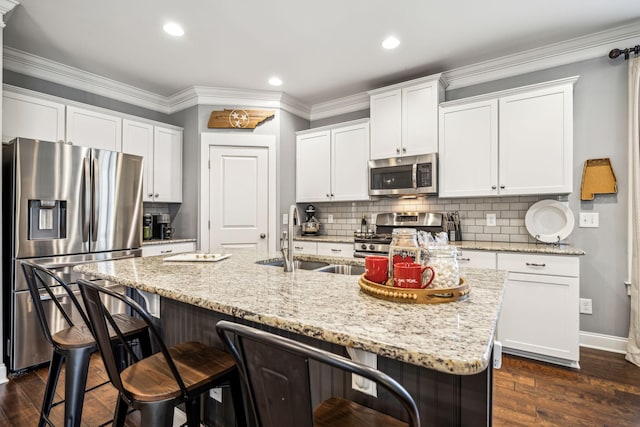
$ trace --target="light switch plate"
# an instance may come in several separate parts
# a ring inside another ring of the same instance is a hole
[[[282,220],[282,224],[284,225],[288,225],[288,216],[287,214],[283,214]]]
[[[328,223],[334,223],[334,218],[332,214],[329,214],[327,220]]]
[[[584,228],[599,228],[599,213],[595,212],[596,213],[580,212],[579,217],[579,227]]]
[[[489,213],[491,214],[486,214],[486,226],[496,226],[496,214],[494,213]]]

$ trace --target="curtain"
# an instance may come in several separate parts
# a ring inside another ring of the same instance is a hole
[[[629,336],[626,359],[640,367],[640,56],[635,55],[629,62],[629,78],[628,82],[629,94],[628,98],[629,108],[628,132],[629,154],[629,222],[630,228],[629,233],[631,254],[630,255],[630,264],[631,302]]]

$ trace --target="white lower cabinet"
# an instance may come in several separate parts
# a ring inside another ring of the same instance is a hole
[[[354,250],[353,244],[349,243],[318,242],[311,241],[294,240],[294,254],[300,254],[315,255],[339,257],[352,258]]]
[[[497,269],[509,271],[498,325],[497,338],[502,344],[504,352],[574,367],[578,367],[579,357],[579,258],[575,256],[524,254],[497,253]]]
[[[142,257],[151,256],[174,254],[182,253],[187,252],[191,252],[196,250],[196,246],[195,242],[178,242],[174,243],[168,243],[148,245],[142,247]]]
[[[466,267],[477,268],[496,269],[496,253],[488,251],[476,250],[458,249],[457,259],[460,267],[462,268]]]

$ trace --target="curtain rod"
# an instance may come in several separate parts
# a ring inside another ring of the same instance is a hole
[[[623,54],[625,60],[628,60],[631,53],[633,53],[636,55],[640,55],[640,45],[636,45],[636,46],[622,50],[618,49],[612,49],[609,53],[609,58],[613,59],[617,58],[621,55]]]

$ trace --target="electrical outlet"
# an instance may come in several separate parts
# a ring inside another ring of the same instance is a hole
[[[490,227],[496,226],[496,214],[494,213],[489,213],[491,214],[486,214],[486,226],[492,226]]]
[[[284,225],[288,225],[288,216],[287,214],[283,214],[282,219],[282,224]]]
[[[327,220],[328,223],[334,223],[334,219],[333,214],[329,214]]]
[[[222,389],[221,387],[217,387],[210,390],[210,397],[219,402],[222,403]]]
[[[580,308],[579,312],[582,314],[592,314],[592,299],[580,298],[579,302],[580,306]]]
[[[584,228],[599,228],[599,213],[590,213],[580,212],[579,217],[579,227]]]
[[[350,347],[346,347],[348,353],[352,360],[375,369],[377,368],[377,355],[360,349],[355,349]],[[351,374],[352,378],[352,389],[372,396],[377,397],[377,384],[372,381],[355,374]]]

